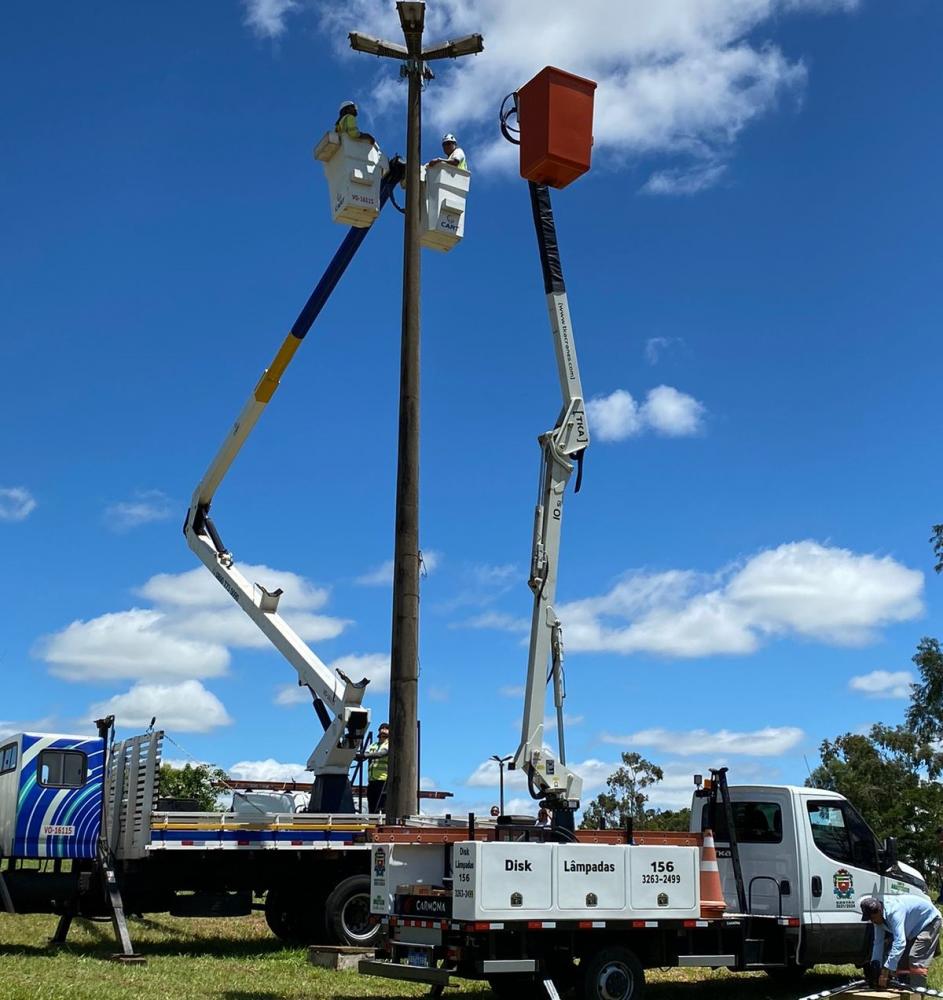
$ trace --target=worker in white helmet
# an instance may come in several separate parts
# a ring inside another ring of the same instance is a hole
[[[376,144],[375,137],[359,130],[357,119],[358,113],[357,105],[352,101],[345,101],[339,106],[338,117],[334,127],[335,132],[341,135],[346,135],[353,139],[366,139]]]
[[[441,163],[446,163],[450,165],[461,169],[467,171],[468,167],[467,160],[464,152],[458,145],[455,135],[451,133],[448,133],[443,136],[442,145],[444,156],[430,160],[427,166],[432,166]]]

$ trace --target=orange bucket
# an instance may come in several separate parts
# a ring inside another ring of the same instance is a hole
[[[594,93],[597,86],[595,82],[552,67],[546,67],[519,90],[518,97],[518,118],[520,129],[520,173],[526,180],[556,188],[563,188],[589,170],[591,161]]]

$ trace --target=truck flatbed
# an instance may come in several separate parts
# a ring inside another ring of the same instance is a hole
[[[304,813],[260,814],[258,818],[236,813],[209,813],[155,812],[151,814],[149,852],[184,850],[307,850],[337,847],[369,849],[368,836],[376,827],[380,816],[363,817],[346,814],[310,814]]]

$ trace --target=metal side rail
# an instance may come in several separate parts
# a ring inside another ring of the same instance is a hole
[[[912,987],[895,980],[891,980],[888,986],[881,988],[872,986],[863,978],[829,990],[818,992],[805,996],[800,1000],[822,1000],[826,998],[866,991],[871,995],[880,996],[889,994],[903,997],[920,996],[939,997],[943,996],[943,992],[922,987]]]
[[[391,960],[371,959],[363,959],[358,964],[358,973],[402,981],[423,983],[433,986],[448,986],[451,980],[452,972],[448,969],[433,967],[416,966]]]

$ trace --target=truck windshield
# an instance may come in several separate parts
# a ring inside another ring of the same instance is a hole
[[[850,803],[838,800],[821,801],[811,800],[807,804],[807,808],[813,840],[818,849],[835,861],[860,867],[876,872],[880,871],[878,842],[872,831]]]

